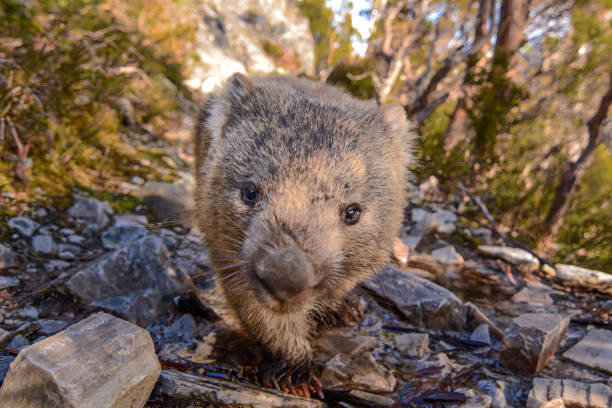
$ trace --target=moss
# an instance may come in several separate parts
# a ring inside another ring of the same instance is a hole
[[[283,56],[284,55],[284,51],[281,45],[275,42],[270,41],[265,39],[262,43],[262,47],[267,54],[274,58],[279,58]]]

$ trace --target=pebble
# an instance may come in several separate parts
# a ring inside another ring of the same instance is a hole
[[[14,277],[2,276],[0,276],[0,289],[3,288],[14,287],[19,286],[20,282],[18,278]]]
[[[42,335],[47,336],[53,335],[63,330],[68,326],[67,322],[56,320],[49,320],[43,319],[36,321],[41,326],[36,332]]]
[[[37,235],[32,238],[32,246],[35,251],[42,254],[47,254],[47,255],[55,253],[57,251],[57,247],[52,237],[48,235]]]
[[[30,305],[28,305],[19,311],[20,316],[34,319],[38,318],[39,314],[39,312],[34,306]]]
[[[343,354],[339,354],[326,363],[321,378],[324,389],[338,389],[342,390],[351,389],[358,389],[367,391],[382,392],[391,392],[395,388],[396,380],[390,371],[381,365],[377,363],[373,356],[368,351],[350,356]]]
[[[34,233],[39,227],[40,225],[36,222],[29,218],[24,216],[19,216],[21,217],[17,217],[11,218],[8,222],[8,226],[18,231],[22,235],[26,237],[31,237]]]
[[[25,336],[21,335],[17,335],[5,346],[8,348],[16,349],[17,350],[21,350],[30,345],[30,342]]]
[[[0,328],[0,347],[9,340],[11,336],[9,332],[6,330],[2,328]]]
[[[20,265],[19,259],[16,253],[10,248],[4,245],[0,244],[0,270],[5,269],[16,267]]]
[[[104,313],[97,313],[59,333],[38,342],[22,351],[12,363],[0,390],[0,399],[3,403],[3,408],[39,407],[51,408],[80,407],[125,407],[142,408],[147,401],[160,372],[160,365],[155,353],[153,342],[146,331],[127,322]],[[74,355],[78,351],[78,358]]]
[[[75,195],[75,203],[68,209],[67,214],[72,217],[80,219],[85,221],[97,231],[104,229],[110,221],[110,217],[113,213],[113,211],[107,202],[81,196]]]
[[[439,262],[443,264],[450,265],[458,265],[463,264],[464,260],[463,258],[456,250],[453,246],[448,245],[434,250],[430,254]]]
[[[532,374],[537,374],[550,362],[567,332],[570,318],[559,314],[545,313],[528,313],[513,319],[512,324],[506,331],[500,355],[500,363],[504,367]]]
[[[426,354],[429,346],[429,335],[426,333],[404,333],[394,337],[394,343],[397,350],[410,357],[421,358]]]
[[[83,243],[86,239],[86,238],[79,235],[69,235],[67,238],[68,242],[79,245]]]

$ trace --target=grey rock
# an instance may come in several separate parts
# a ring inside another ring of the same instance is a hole
[[[186,314],[176,319],[175,319],[173,323],[164,330],[164,334],[166,338],[177,339],[190,340],[194,338],[196,334],[197,327],[195,321],[191,315]]]
[[[429,344],[429,335],[426,333],[404,333],[394,337],[394,343],[397,350],[410,357],[422,358],[428,350]]]
[[[68,326],[67,322],[56,320],[49,320],[43,319],[36,321],[41,326],[36,332],[42,335],[47,336],[53,335],[63,330]]]
[[[564,357],[580,364],[606,373],[612,376],[612,330],[594,329],[589,332],[586,336],[575,345],[563,354]]]
[[[477,383],[479,389],[485,394],[492,398],[491,405],[492,408],[507,408],[508,404],[505,395],[505,385],[503,382],[497,381],[482,380]]]
[[[171,265],[170,254],[160,238],[155,236],[149,235],[127,246],[109,254],[95,261],[87,267],[74,275],[66,284],[71,293],[92,305],[116,312],[127,319],[144,327],[163,310],[168,307],[171,298],[181,292],[182,288]]]
[[[106,230],[101,236],[102,242],[105,249],[117,249],[144,237],[148,235],[148,231],[141,225],[124,225],[116,225]]]
[[[396,380],[390,371],[376,362],[374,358],[368,351],[350,356],[342,354],[337,355],[326,364],[321,377],[324,389],[336,389],[340,390],[355,389],[378,392],[391,392],[395,388]]]
[[[92,223],[97,230],[102,230],[107,226],[113,213],[113,211],[107,202],[81,196],[75,195],[75,203],[68,209],[67,214],[72,217],[80,219],[91,225]]]
[[[44,208],[39,208],[35,210],[36,217],[41,218],[43,218],[47,216],[48,215],[48,211]]]
[[[15,360],[15,357],[11,356],[0,356],[0,382],[1,384],[4,380],[7,372],[8,372],[10,364]]]
[[[73,230],[69,228],[61,228],[59,232],[63,235],[69,236],[74,234],[74,230]]]
[[[19,315],[23,317],[35,319],[39,317],[39,312],[36,307],[32,306],[33,305],[29,305],[20,310]]]
[[[10,248],[1,244],[0,245],[0,270],[5,269],[16,267],[20,265],[19,259],[16,253]]]
[[[363,404],[367,406],[380,407],[390,407],[394,405],[395,401],[391,398],[381,395],[367,392],[359,390],[351,390],[348,394],[354,399]]]
[[[470,340],[475,341],[489,345],[491,345],[491,340],[489,328],[488,324],[482,324],[476,328],[471,334],[470,336]]]
[[[11,333],[6,330],[2,328],[0,328],[0,347],[9,340],[11,336],[10,334]]]
[[[37,235],[32,238],[32,246],[35,251],[42,254],[47,254],[47,255],[55,253],[57,250],[57,246],[54,241],[52,237],[48,235]]]
[[[491,407],[492,399],[490,396],[483,394],[474,392],[474,390],[465,388],[456,388],[454,391],[465,395],[468,399],[464,402],[459,404],[455,403],[446,405],[446,407],[451,408],[487,408]]]
[[[448,245],[434,250],[430,254],[439,262],[443,264],[451,265],[458,265],[463,264],[464,260],[462,256],[457,252],[453,246]]]
[[[25,336],[21,335],[16,335],[7,345],[6,347],[18,350],[21,350],[30,345],[30,342]]]
[[[500,362],[504,367],[534,374],[538,373],[550,362],[567,332],[570,318],[559,314],[537,313],[528,313],[513,319],[512,324],[506,332],[500,354]]]
[[[497,246],[481,245],[477,247],[479,251],[486,255],[500,258],[514,265],[527,265],[531,268],[537,269],[539,266],[539,260],[531,253],[522,249],[504,246]]]
[[[153,342],[147,332],[127,322],[104,313],[97,313],[59,333],[38,342],[22,351],[11,365],[0,391],[0,398],[3,402],[3,408],[25,408],[44,407],[48,408],[83,407],[100,408],[107,407],[126,408],[130,407],[139,408],[144,406],[160,373],[160,365],[155,353]]]
[[[587,408],[609,408],[612,400],[612,389],[607,385],[600,383],[583,383],[578,381],[570,380],[539,378],[534,378],[533,386],[529,394],[526,406],[528,408],[551,408],[564,407]]]
[[[51,260],[45,264],[45,268],[49,270],[64,269],[70,266],[72,264],[63,260],[56,259],[52,259],[54,260]]]
[[[387,267],[365,283],[366,287],[382,298],[387,299],[394,304],[410,323],[416,326],[423,326],[435,329],[447,330],[460,330],[466,322],[467,314],[467,309],[461,300],[451,292],[427,280],[414,275],[408,272],[391,267]]]
[[[18,278],[14,277],[2,276],[0,276],[0,288],[14,287],[19,286],[20,282]]]
[[[62,259],[67,261],[71,261],[76,260],[77,257],[76,256],[73,252],[67,251],[60,251],[58,254],[58,256]]]
[[[71,235],[67,237],[68,242],[78,245],[82,244],[85,240],[85,238],[79,235]]]
[[[454,232],[456,228],[454,224],[457,220],[457,216],[452,212],[436,206],[431,206],[431,212],[423,208],[416,208],[412,210],[412,220],[417,223],[412,230],[424,232],[436,231],[447,234]]]
[[[150,206],[155,212],[159,219],[163,221],[177,221],[186,226],[190,226],[191,220],[186,216],[193,207],[192,193],[185,185],[160,182],[147,181],[137,192],[143,199],[144,203]]]
[[[201,406],[228,407],[309,408],[324,408],[324,403],[318,400],[296,397],[286,393],[246,383],[225,381],[216,377],[210,377],[203,375],[193,375],[171,370],[162,370],[159,380],[154,390],[155,395],[170,397],[174,400],[185,402],[185,406],[192,406],[194,402]]]
[[[39,227],[40,225],[36,222],[29,218],[24,216],[19,216],[21,217],[17,217],[11,218],[8,222],[8,226],[18,231],[22,235],[30,238]]]
[[[572,265],[560,264],[556,264],[556,278],[569,285],[585,287],[604,293],[612,295],[612,275],[599,271],[592,270]]]
[[[483,241],[485,245],[491,245],[493,241],[492,238],[492,232],[490,229],[486,228],[479,228],[472,231],[473,235]]]
[[[325,331],[319,337],[316,342],[316,349],[315,360],[324,363],[328,361],[335,356],[340,353],[348,355],[352,355],[373,347],[378,343],[375,337],[358,335],[351,329],[338,328]]]
[[[125,215],[120,215],[115,217],[115,226],[132,225],[137,225],[146,226],[148,223],[147,217],[143,215],[127,214],[123,214]]]
[[[522,289],[514,295],[512,296],[511,300],[516,303],[525,303],[532,304],[549,305],[553,304],[553,300],[550,295],[553,292],[550,288],[542,284],[536,283],[534,281],[529,283]]]

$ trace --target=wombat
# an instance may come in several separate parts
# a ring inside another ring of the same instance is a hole
[[[200,114],[195,139],[196,159],[195,224],[204,235],[220,285],[229,303],[249,335],[261,345],[268,355],[259,371],[265,385],[298,384],[306,394],[311,380],[311,344],[316,318],[335,308],[352,289],[375,273],[388,261],[393,241],[402,225],[413,135],[400,105],[379,106],[373,101],[361,101],[332,86],[294,77],[249,78],[235,73],[221,92],[210,96]]]

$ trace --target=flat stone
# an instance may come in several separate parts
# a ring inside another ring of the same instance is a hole
[[[35,251],[42,254],[47,254],[47,255],[55,253],[57,251],[57,247],[52,237],[48,235],[37,235],[32,238],[32,246]]]
[[[391,398],[381,395],[367,392],[359,390],[352,390],[349,392],[349,396],[361,403],[367,406],[382,407],[390,407],[394,405],[395,401]]]
[[[324,363],[328,361],[336,355],[340,353],[348,355],[359,353],[366,349],[374,347],[377,343],[376,337],[357,335],[353,330],[349,329],[338,328],[326,331],[320,334],[315,346],[317,351],[315,355],[316,360]]]
[[[572,286],[579,286],[593,289],[603,293],[612,295],[612,275],[600,271],[592,270],[572,265],[560,264],[556,264],[556,278]]]
[[[113,213],[113,211],[107,202],[81,196],[75,195],[75,203],[68,209],[67,214],[72,217],[80,219],[90,224],[94,224],[97,230],[102,230],[107,226]]]
[[[481,324],[472,332],[470,336],[470,340],[482,343],[489,345],[491,345],[491,340],[489,328],[488,324]]]
[[[467,314],[467,309],[461,300],[451,292],[441,286],[402,270],[391,267],[386,267],[365,283],[366,287],[377,295],[388,300],[395,305],[410,323],[417,326],[443,330],[460,330],[466,322]]]
[[[540,284],[536,284],[530,283],[518,292],[512,296],[511,300],[516,303],[523,303],[545,305],[549,305],[553,304],[553,300],[550,295],[552,292],[552,290],[544,285]]]
[[[302,398],[286,393],[246,383],[226,381],[217,377],[210,377],[203,375],[195,375],[169,370],[162,370],[154,392],[155,395],[170,397],[174,400],[185,402],[185,406],[193,406],[194,401],[199,406],[224,407],[251,407],[288,408],[322,408],[326,406],[322,401]]]
[[[148,235],[148,231],[141,225],[130,225],[120,224],[107,229],[101,236],[102,242],[105,249],[116,249],[122,247]]]
[[[397,350],[410,357],[422,358],[428,350],[429,344],[429,335],[426,333],[404,333],[394,337],[394,343]]]
[[[463,264],[464,260],[462,256],[457,252],[453,246],[448,245],[434,250],[430,254],[439,262],[443,264],[450,265],[458,265]]]
[[[535,313],[528,313],[513,319],[512,324],[506,331],[500,355],[500,362],[504,367],[534,374],[538,373],[551,361],[567,331],[570,318],[559,314]]]
[[[527,251],[522,249],[504,246],[479,245],[478,250],[482,253],[489,256],[500,258],[514,265],[527,265],[536,269],[539,267],[539,260],[534,255]]]
[[[10,332],[2,328],[0,328],[0,347],[4,345],[10,338],[11,337]]]
[[[350,356],[342,354],[337,355],[326,364],[321,377],[324,389],[346,390],[355,389],[378,392],[391,392],[395,387],[396,381],[391,372],[377,362],[369,352],[365,352]]]
[[[16,267],[20,265],[19,259],[16,253],[10,248],[4,245],[0,244],[0,270],[5,269]]]
[[[10,365],[15,359],[15,357],[11,356],[0,356],[0,382],[1,384],[4,380],[7,372],[8,372]]]
[[[75,274],[66,284],[71,293],[93,306],[112,311],[137,324],[144,327],[169,305],[173,297],[182,292],[182,287],[176,277],[176,273],[172,267],[170,255],[161,238],[149,235],[129,245],[107,255],[95,261],[84,269]]]
[[[0,288],[14,287],[19,286],[20,282],[18,278],[5,276],[0,276]]]
[[[13,229],[17,230],[20,234],[27,237],[31,237],[34,233],[39,227],[40,225],[36,222],[29,218],[24,216],[16,217],[11,218],[8,222],[8,226]]]
[[[63,330],[68,326],[67,322],[56,320],[49,320],[43,319],[36,321],[41,326],[37,331],[40,335],[49,336],[55,334]]]
[[[533,386],[528,396],[526,408],[557,408],[562,407],[585,408],[609,408],[612,400],[612,389],[606,385],[601,383],[584,383],[577,381],[569,380],[538,378],[534,378]]]
[[[155,354],[153,342],[147,332],[127,322],[104,313],[97,313],[59,333],[22,350],[10,367],[0,391],[0,398],[3,402],[3,408],[33,408],[41,407],[50,408],[87,407],[96,408],[111,407],[118,408],[129,407],[140,408],[144,406],[160,373],[160,365]]]
[[[581,340],[575,345],[564,353],[563,356],[568,359],[580,364],[606,373],[612,376],[612,331],[600,329],[593,329]]]
[[[22,335],[16,335],[5,347],[17,350],[21,350],[25,348],[30,345],[30,341],[24,336]]]

